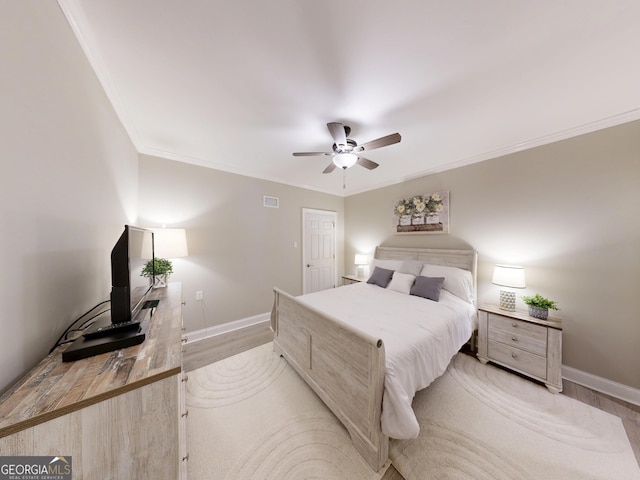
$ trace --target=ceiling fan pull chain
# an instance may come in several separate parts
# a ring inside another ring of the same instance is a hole
[[[343,169],[343,189],[346,189],[346,169]]]

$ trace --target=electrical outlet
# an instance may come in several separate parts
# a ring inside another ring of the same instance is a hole
[[[199,301],[203,300],[203,291],[201,290],[197,291],[196,290],[195,298],[198,302]]]

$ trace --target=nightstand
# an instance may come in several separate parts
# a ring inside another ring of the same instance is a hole
[[[561,393],[562,387],[561,367],[562,363],[562,325],[560,319],[550,317],[546,321],[528,315],[526,311],[518,310],[511,312],[499,309],[497,306],[485,305],[478,309],[479,324],[477,357],[483,363],[492,362],[503,366],[544,383],[551,393]]]
[[[360,282],[365,281],[369,278],[367,277],[355,275],[343,275],[342,278],[342,286]]]

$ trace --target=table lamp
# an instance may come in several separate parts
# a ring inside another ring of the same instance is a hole
[[[365,269],[368,265],[368,258],[367,254],[361,253],[356,253],[355,256],[354,264],[357,265],[356,275],[359,276],[366,276]]]
[[[154,256],[156,260],[161,259],[168,260],[188,256],[188,250],[185,229],[155,228],[150,228],[154,233]],[[168,275],[164,275],[158,275],[154,276],[154,288],[167,287]]]
[[[525,280],[524,269],[522,266],[502,265],[495,265],[493,276],[492,283],[504,287],[500,291],[500,299],[499,308],[506,311],[515,311],[516,298],[514,289],[518,288],[519,289],[525,288]]]
[[[154,228],[150,230],[154,231],[155,256],[157,257],[170,259],[184,257],[188,256],[188,250],[185,229]]]

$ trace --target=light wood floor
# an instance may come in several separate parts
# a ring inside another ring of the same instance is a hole
[[[268,323],[263,323],[258,325],[184,345],[183,362],[185,372],[193,370],[271,341],[273,336]],[[640,406],[635,405],[609,396],[563,379],[563,394],[617,416],[621,419],[638,463],[640,466]],[[392,465],[385,474],[381,480],[405,480]],[[463,352],[472,354],[467,350]]]

